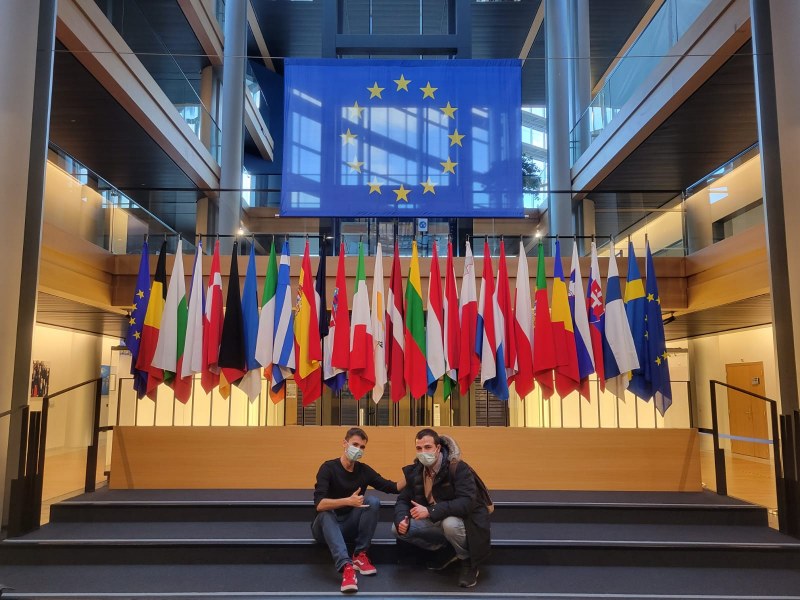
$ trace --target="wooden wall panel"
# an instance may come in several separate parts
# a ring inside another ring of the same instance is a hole
[[[699,447],[696,430],[461,428],[439,428],[439,433],[452,435],[461,446],[464,458],[473,465],[491,489],[665,491],[697,491],[701,489]],[[226,488],[240,489],[313,488],[317,468],[323,461],[341,455],[345,427],[289,427],[267,428],[203,427],[117,427],[114,432],[110,487],[114,489],[203,489]],[[364,460],[388,479],[400,477],[400,468],[413,460],[415,427],[365,428],[370,438]]]

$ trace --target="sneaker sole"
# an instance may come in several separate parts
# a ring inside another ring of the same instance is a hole
[[[477,584],[477,578],[480,572],[476,572],[476,576],[475,580],[470,583],[466,585],[459,583],[459,586],[463,588],[468,588],[475,587]]]
[[[377,569],[375,568],[374,568],[370,570],[364,570],[354,565],[354,569],[363,575],[373,575],[377,573]]]

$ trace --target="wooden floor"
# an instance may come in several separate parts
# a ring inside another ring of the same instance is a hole
[[[777,528],[777,505],[773,467],[771,461],[744,457],[728,453],[726,467],[727,473],[728,495],[768,508],[770,512],[770,524]],[[47,453],[43,493],[42,523],[48,522],[50,505],[79,494],[83,493],[85,474],[86,450],[68,451]],[[712,453],[708,452],[701,452],[701,466],[703,485],[709,489],[716,490],[715,472]],[[109,467],[103,464],[98,466],[96,479],[99,485],[104,485],[106,480],[104,473]],[[101,448],[100,456],[105,457],[105,451]]]

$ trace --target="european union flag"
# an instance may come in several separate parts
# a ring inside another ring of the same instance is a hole
[[[645,291],[646,313],[642,368],[634,372],[629,389],[638,396],[646,400],[654,399],[656,406],[662,417],[672,403],[670,378],[660,299],[651,251],[648,242],[646,253],[646,286]]]
[[[285,71],[285,125],[281,214],[286,216],[489,217],[522,217],[521,65],[519,60],[456,60],[404,61],[287,59]]]
[[[131,373],[133,377],[133,385],[139,399],[143,398],[147,390],[147,382],[148,374],[146,370],[136,369],[137,360],[139,353],[139,349],[150,293],[150,275],[148,242],[145,240],[142,247],[140,264],[133,301],[133,307],[129,319],[129,327],[126,337],[126,345],[131,353]]]

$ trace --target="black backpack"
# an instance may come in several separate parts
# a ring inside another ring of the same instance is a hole
[[[481,505],[485,506],[490,514],[494,512],[494,505],[486,485],[472,467],[467,463],[463,461],[451,461],[449,467],[451,479],[454,479],[456,469],[458,462],[463,462],[471,472],[475,480],[478,500]]]

